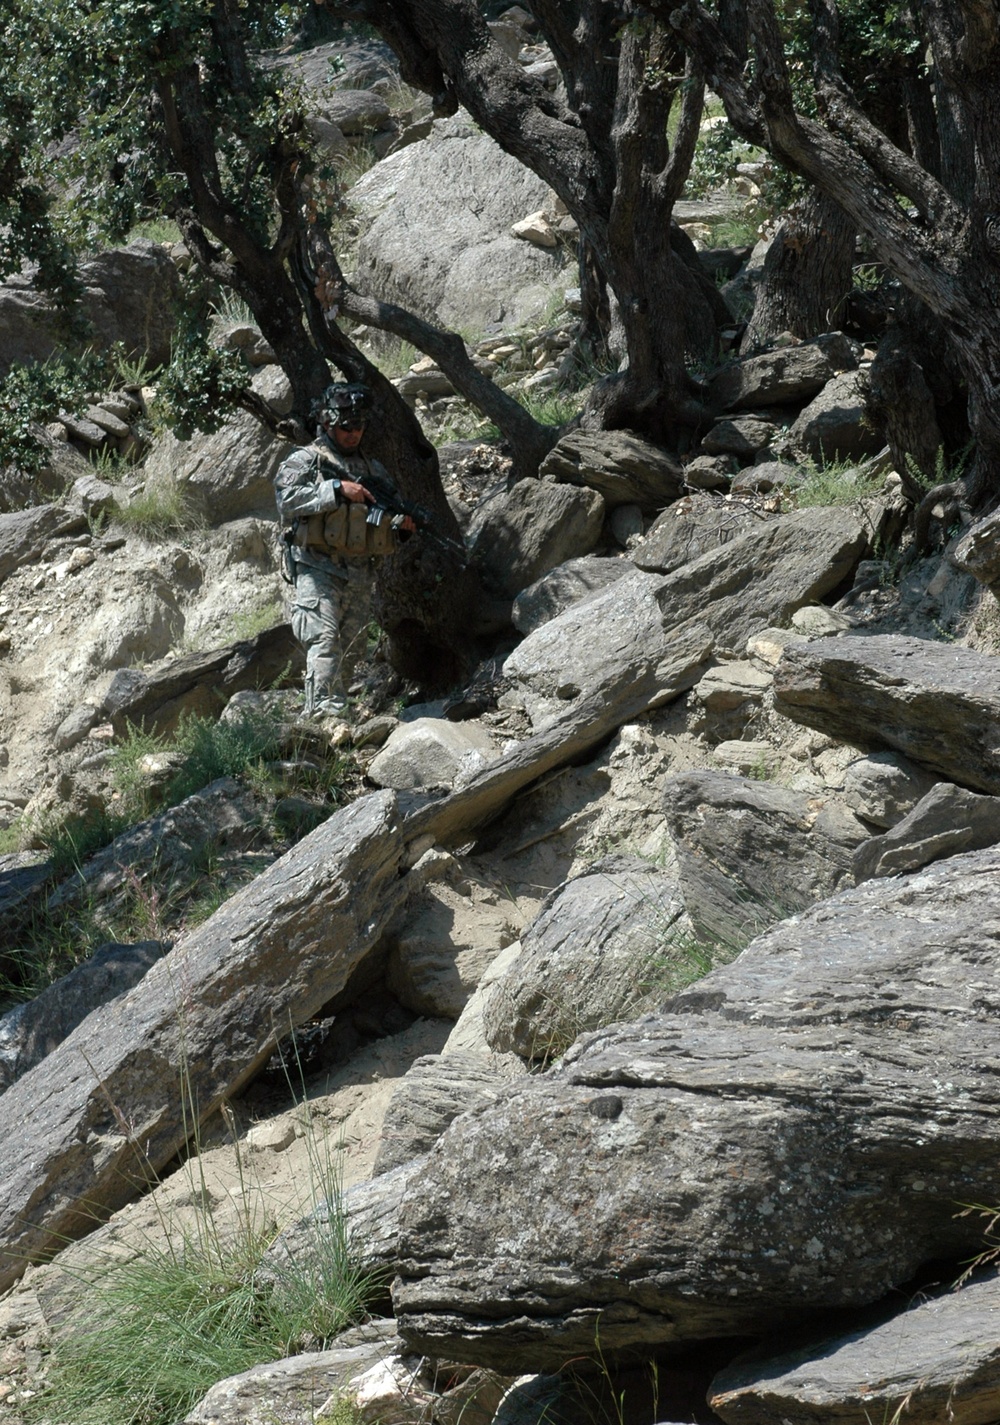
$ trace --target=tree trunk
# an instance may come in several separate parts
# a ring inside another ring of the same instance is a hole
[[[786,331],[805,340],[827,331],[839,329],[845,319],[852,283],[852,268],[855,245],[855,228],[837,203],[816,189],[795,203],[776,232],[766,256],[753,312],[740,349],[745,352],[764,346]]]

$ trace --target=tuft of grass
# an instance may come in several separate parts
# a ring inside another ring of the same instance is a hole
[[[203,525],[203,520],[192,508],[182,489],[173,482],[142,490],[128,505],[117,510],[114,522],[155,542]]]
[[[883,486],[883,476],[866,471],[862,462],[845,460],[841,461],[805,461],[803,481],[792,491],[792,499],[797,507],[850,505],[858,500],[874,494]]]
[[[273,599],[255,608],[233,615],[231,624],[234,640],[249,640],[281,623],[284,618],[284,609],[280,599]]]
[[[192,1202],[198,1204],[193,1224],[182,1227],[161,1217],[162,1242],[149,1240],[128,1261],[113,1261],[87,1274],[85,1303],[63,1327],[56,1340],[44,1392],[27,1404],[26,1419],[47,1425],[175,1425],[214,1383],[259,1364],[323,1345],[365,1315],[368,1303],[384,1288],[380,1276],[365,1266],[348,1233],[342,1198],[339,1155],[321,1138],[306,1110],[309,1200],[325,1202],[322,1226],[317,1226],[309,1271],[291,1267],[265,1282],[257,1272],[279,1229],[278,1215],[253,1177],[237,1137],[232,1113],[226,1114],[236,1151],[239,1183],[236,1226],[219,1223],[198,1155],[188,1161]],[[190,1089],[185,1092],[196,1155],[200,1146]],[[287,1205],[290,1222],[302,1215],[303,1202]]]
[[[181,233],[179,228],[173,220],[163,217],[159,217],[140,222],[131,228],[128,234],[128,242],[138,238],[143,238],[167,246],[171,245],[181,240]]]

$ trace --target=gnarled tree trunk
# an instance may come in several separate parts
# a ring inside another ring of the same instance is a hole
[[[793,205],[776,232],[764,261],[753,312],[740,348],[744,352],[766,344],[786,331],[803,340],[840,327],[843,323],[852,286],[852,268],[855,245],[855,227],[835,201],[815,189]]]

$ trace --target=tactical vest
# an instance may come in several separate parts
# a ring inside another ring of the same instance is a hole
[[[335,557],[363,559],[390,555],[400,547],[399,533],[394,524],[396,517],[382,507],[353,502],[338,506],[335,510],[300,518],[297,523],[295,543]]]

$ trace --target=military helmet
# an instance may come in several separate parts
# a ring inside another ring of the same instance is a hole
[[[345,426],[349,424],[356,426],[364,425],[370,415],[371,395],[369,388],[361,383],[335,382],[328,386],[314,405],[314,412],[318,420],[324,424]]]

